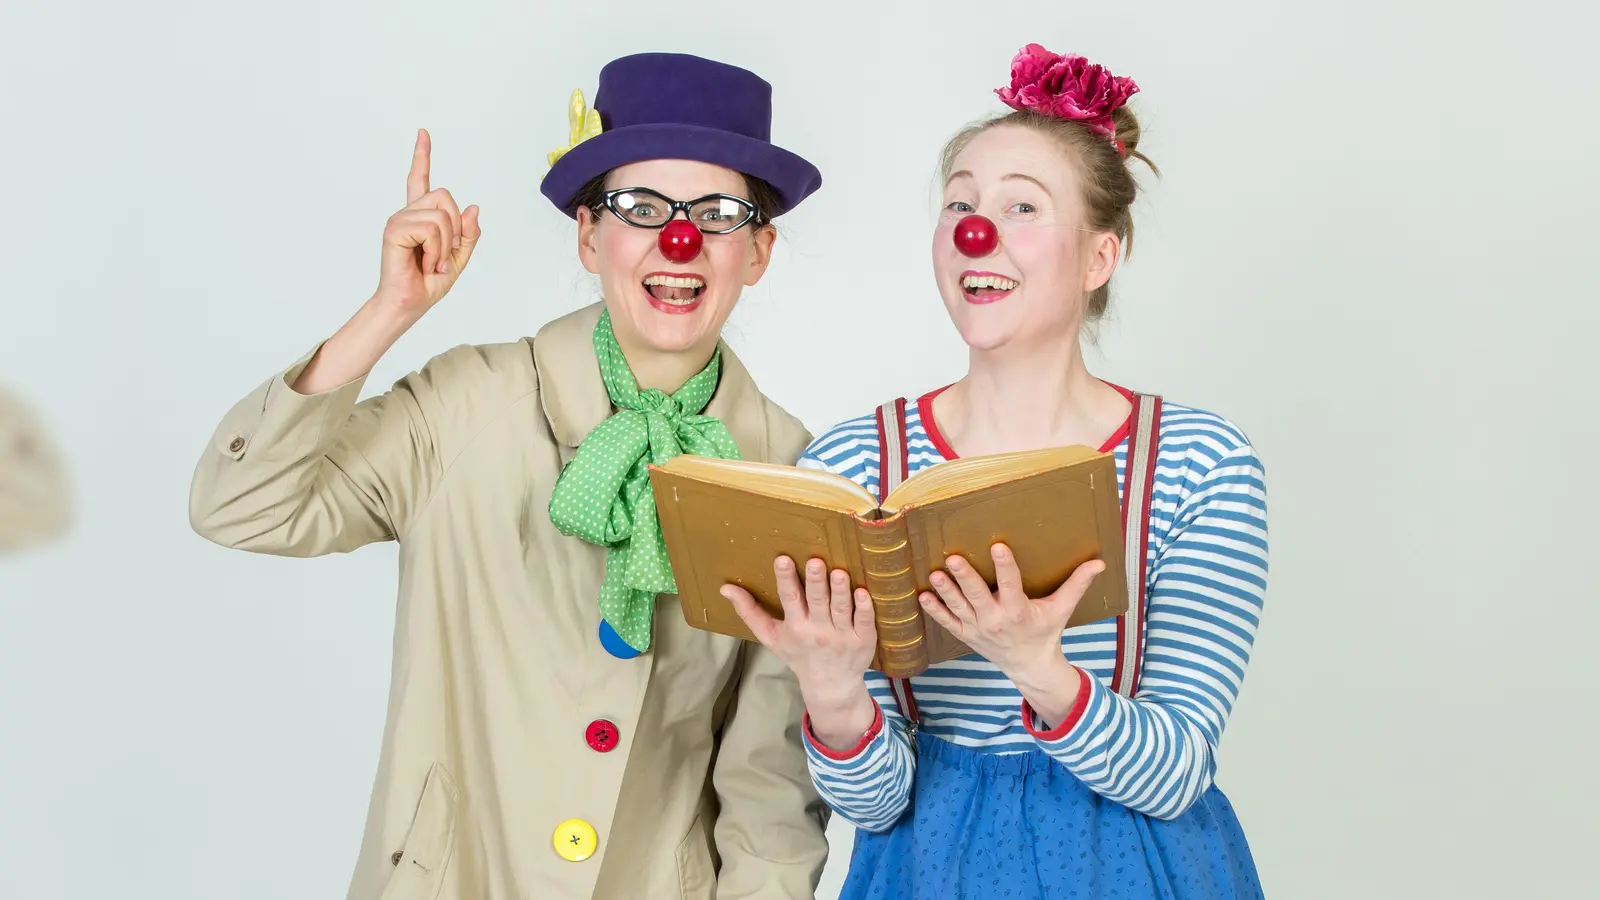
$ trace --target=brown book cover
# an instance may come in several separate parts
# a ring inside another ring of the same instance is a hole
[[[850,573],[853,585],[864,586],[873,597],[879,647],[871,667],[891,677],[909,677],[936,663],[966,655],[971,650],[923,614],[916,595],[931,588],[929,577],[952,553],[964,556],[994,588],[990,545],[1002,541],[1014,551],[1028,596],[1043,597],[1059,587],[1077,566],[1097,557],[1107,564],[1075,610],[1069,627],[1124,613],[1127,604],[1119,501],[1114,456],[1084,446],[956,459],[917,473],[896,488],[882,504],[851,480],[818,470],[684,455],[650,468],[651,482],[683,612],[691,626],[748,640],[755,639],[719,590],[726,583],[740,584],[777,617],[783,616],[772,567],[775,558],[786,554],[800,566],[813,557]]]

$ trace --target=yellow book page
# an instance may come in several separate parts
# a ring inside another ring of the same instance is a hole
[[[689,455],[677,456],[658,467],[662,471],[698,481],[723,485],[757,495],[869,517],[878,509],[876,499],[853,481],[824,471],[742,460],[727,460]]]
[[[882,507],[887,515],[912,506],[920,506],[1017,480],[1043,472],[1071,466],[1102,455],[1100,451],[1086,446],[1073,446],[963,458],[936,465],[912,476],[891,492]]]

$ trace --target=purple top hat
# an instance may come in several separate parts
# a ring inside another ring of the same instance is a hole
[[[790,210],[821,186],[821,174],[810,162],[771,143],[771,85],[748,70],[687,54],[645,53],[614,59],[600,72],[594,104],[602,125],[602,133],[581,142],[561,156],[542,181],[541,192],[567,215],[576,217],[575,196],[588,181],[618,166],[649,159],[688,159],[720,165],[767,181],[780,197],[778,208],[763,211],[771,218]]]

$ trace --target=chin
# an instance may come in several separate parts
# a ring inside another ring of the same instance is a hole
[[[1018,336],[1017,330],[1009,327],[998,327],[990,323],[968,323],[957,324],[957,330],[964,343],[971,349],[977,351],[991,351],[1000,349],[1014,342]]]
[[[648,321],[639,328],[639,336],[646,345],[654,350],[666,353],[686,352],[706,344],[708,337],[714,337],[715,329],[707,327],[705,322],[696,322],[701,316],[696,314],[682,317],[682,322],[662,322]],[[661,315],[651,312],[655,316]]]
[[[1054,343],[1057,338],[1076,334],[1077,324],[1056,310],[1038,308],[1029,304],[1029,297],[1019,292],[990,303],[972,303],[963,293],[946,299],[946,307],[954,326],[965,344],[974,351],[995,351],[1011,346],[1025,346]]]
[[[725,316],[719,311],[726,307],[714,297],[700,296],[686,302],[668,302],[655,299],[642,289],[630,297],[624,310],[617,310],[618,304],[609,303],[614,320],[621,318],[627,321],[627,328],[640,343],[652,350],[665,353],[687,352],[715,341]]]
[[[1001,348],[1017,339],[1024,331],[1024,322],[1017,321],[1017,317],[1006,310],[995,307],[983,307],[970,305],[964,298],[958,298],[954,304],[947,304],[952,323],[965,344],[974,350],[987,351]]]

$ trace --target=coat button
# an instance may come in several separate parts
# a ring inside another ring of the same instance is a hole
[[[235,437],[229,445],[229,451],[233,453],[238,453],[244,449],[245,445],[245,440],[241,437]]]
[[[614,723],[604,719],[597,719],[589,725],[586,731],[586,739],[590,747],[597,752],[606,753],[614,749],[618,742],[618,730]]]
[[[589,823],[579,819],[572,819],[560,824],[554,833],[553,842],[556,852],[564,859],[574,862],[580,862],[592,857],[597,847],[598,839],[595,831]]]
[[[398,866],[403,857],[403,851],[396,850],[391,856],[390,858],[392,866]]]

